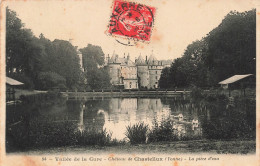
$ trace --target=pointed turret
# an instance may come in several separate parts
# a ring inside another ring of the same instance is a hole
[[[136,61],[136,65],[145,65],[146,64],[142,56],[140,54]]]
[[[157,59],[152,55],[151,54],[148,60],[148,64],[152,65],[157,63]]]

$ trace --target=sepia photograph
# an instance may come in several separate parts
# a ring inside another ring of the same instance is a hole
[[[1,2],[1,80],[1,103],[0,126],[1,136],[0,165],[19,165],[23,166],[50,165],[201,165],[260,165],[258,139],[259,121],[257,110],[257,33],[258,1],[226,0],[77,0],[64,1],[60,0],[32,0],[18,1],[6,0]]]

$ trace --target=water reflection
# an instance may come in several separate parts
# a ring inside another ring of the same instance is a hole
[[[41,101],[28,104],[25,103],[17,106],[7,106],[6,117],[6,122],[8,139],[13,137],[13,131],[20,131],[29,132],[30,128],[34,128],[31,122],[36,121],[48,125],[61,123],[65,121],[69,121],[75,124],[75,131],[81,132],[91,130],[101,131],[105,129],[112,132],[112,138],[125,139],[126,126],[134,124],[138,122],[143,122],[152,127],[155,121],[159,123],[169,117],[174,122],[173,127],[176,135],[180,136],[212,138],[217,139],[240,138],[255,138],[255,103],[250,101],[245,100],[235,103],[234,107],[226,107],[225,103],[217,101],[205,102],[203,101],[193,102],[188,98],[177,97],[173,98],[99,98],[87,98],[83,100],[77,100],[65,99],[54,102],[50,104],[43,104]]]
[[[196,112],[191,114],[188,112],[182,112],[182,109],[188,108],[181,104],[175,104],[174,110],[171,109],[170,105],[166,103],[162,103],[162,100],[159,98],[110,98],[101,100],[97,99],[90,99],[86,101],[67,101],[68,106],[74,102],[79,104],[78,125],[78,130],[81,132],[85,130],[95,129],[97,131],[102,131],[104,128],[111,132],[113,138],[121,139],[125,139],[125,132],[126,126],[140,122],[144,122],[144,123],[149,125],[150,129],[152,127],[155,121],[159,123],[163,120],[170,118],[175,121],[173,126],[176,130],[176,134],[180,136],[187,135],[201,135],[201,128],[199,124],[198,116]],[[72,110],[68,110],[71,111],[75,112]]]

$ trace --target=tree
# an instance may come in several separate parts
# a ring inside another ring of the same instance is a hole
[[[207,44],[203,38],[202,40],[198,40],[189,45],[188,46],[184,53],[183,58],[183,62],[182,66],[183,73],[185,73],[187,77],[187,81],[186,79],[188,85],[202,86],[206,86],[207,84],[206,78],[207,72],[207,68],[205,65],[204,60],[206,56],[207,46]]]
[[[24,25],[15,12],[7,8],[6,11],[6,75],[10,76],[19,80],[25,83],[28,88],[34,88],[34,84],[37,89],[42,89],[51,88],[60,84],[62,84],[63,88],[65,84],[67,88],[74,88],[78,86],[80,79],[82,73],[80,69],[79,60],[76,49],[67,41],[55,39],[52,43],[49,39],[45,38],[43,34],[40,34],[39,38],[34,36],[30,29],[25,29]],[[99,59],[98,60],[99,63],[103,63]]]
[[[58,40],[56,39],[52,42],[54,55],[53,62],[49,62],[52,63],[47,66],[49,66],[51,71],[53,71],[62,76],[66,79],[66,83],[67,87],[72,88],[76,87],[78,82],[80,78],[81,71],[80,69],[79,58],[77,55],[76,49],[67,41],[62,40]]]
[[[164,89],[169,88],[170,83],[171,85],[170,76],[170,69],[171,68],[167,67],[163,69],[161,75],[159,82],[159,87],[162,88],[166,88]]]
[[[56,85],[57,80],[63,80],[59,78],[62,78],[66,80],[65,81],[59,84],[63,84],[61,87],[65,86],[71,89],[77,87],[81,76],[81,72],[79,62],[79,58],[77,54],[76,50],[68,41],[60,40],[55,39],[52,43],[49,39],[45,38],[43,34],[40,34],[39,38],[36,42],[40,47],[41,48],[39,68],[37,71],[39,73],[37,79],[35,80],[37,89],[41,89],[44,87],[41,82],[47,82],[48,86],[45,86],[51,88],[50,84],[57,87],[57,83]],[[50,76],[48,80],[46,75]],[[55,74],[58,78],[54,78]],[[47,79],[45,80],[42,79]]]
[[[85,74],[87,78],[87,83],[91,89],[99,89],[108,88],[111,86],[110,81],[110,79],[108,71],[103,67],[104,63],[104,54],[101,47],[89,44],[88,45],[88,46],[79,50],[82,52],[83,60],[83,66],[85,70]]]
[[[100,69],[88,71],[92,73],[90,74],[88,74],[87,77],[88,85],[89,85],[91,89],[103,89],[110,88],[111,84],[110,86],[110,79],[109,74],[107,70],[103,68],[100,68]]]
[[[207,86],[216,86],[218,82],[236,74],[256,74],[256,61],[255,63],[256,55],[256,10],[254,9],[249,11],[241,13],[237,12],[231,12],[227,15],[219,26],[214,29],[204,38],[202,40],[196,41],[189,45],[181,58],[175,59],[170,69],[170,73],[167,73],[168,79],[164,71],[160,83],[167,88],[174,86],[190,86],[194,85],[202,87]],[[170,81],[169,84],[165,81]]]
[[[39,81],[40,81],[39,86],[41,86],[43,90],[47,90],[52,88],[55,87],[61,88],[65,88],[66,83],[66,79],[58,74],[54,72],[41,72],[38,77]]]
[[[12,11],[7,6],[6,11],[6,75],[13,77],[20,80],[27,81],[25,82],[30,89],[34,86],[33,82],[37,75],[37,70],[39,69],[40,57],[41,48],[37,43],[37,37],[36,39],[30,29],[24,29],[24,25],[21,21],[17,16],[16,12]]]
[[[208,43],[207,60],[206,66],[207,65],[211,73],[214,74],[215,79],[213,82],[213,84],[235,74],[249,74],[247,73],[256,74],[256,64],[255,60],[256,56],[256,10],[254,9],[249,11],[241,13],[234,11],[229,13],[218,27],[211,31],[206,38],[206,42]]]
[[[88,46],[82,49],[79,50],[81,51],[83,58],[83,65],[86,71],[91,70],[97,69],[99,67],[97,66],[102,66],[104,63],[104,54],[101,47],[100,46],[96,46],[91,44],[88,44]]]
[[[21,54],[20,53],[20,52],[24,52],[24,49],[20,46],[24,45],[24,42],[26,45],[26,40],[21,36],[25,34],[24,33],[22,29],[23,27],[23,25],[20,19],[18,18],[17,17],[16,12],[12,11],[7,7],[6,10],[6,63],[7,67],[6,70],[6,74],[8,75],[12,73],[17,69],[22,68],[19,66],[23,66],[19,62],[23,59]]]

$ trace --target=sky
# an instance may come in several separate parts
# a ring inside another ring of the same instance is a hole
[[[123,57],[124,53],[129,54],[132,60],[141,55],[144,57],[152,54],[158,59],[175,59],[182,56],[187,46],[194,41],[199,40],[206,36],[209,32],[219,25],[224,18],[230,11],[235,10],[241,12],[249,10],[255,7],[254,1],[248,0],[130,0],[135,2],[148,5],[156,8],[154,25],[152,31],[150,43],[144,43],[140,42],[134,46],[126,46],[117,42],[115,38],[106,34],[112,10],[113,0],[76,0],[60,1],[56,0],[18,1],[11,1],[6,1],[6,5],[11,9],[17,12],[18,17],[25,23],[25,27],[31,29],[35,36],[39,36],[40,33],[43,33],[45,37],[51,40],[58,39],[66,40],[73,39],[73,45],[77,46],[80,48],[86,47],[88,44],[99,45],[102,49],[106,56],[114,52]]]

